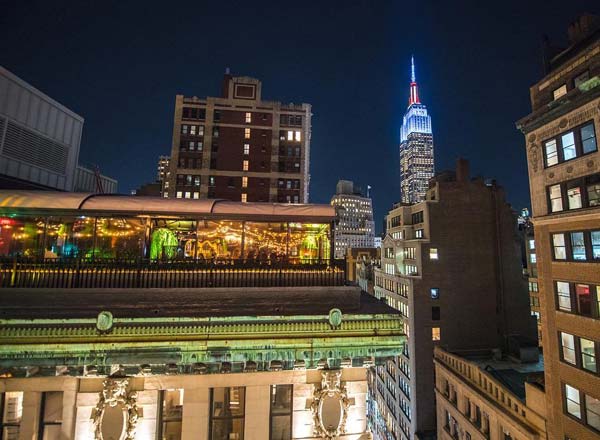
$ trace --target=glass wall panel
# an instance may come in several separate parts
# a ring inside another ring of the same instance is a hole
[[[62,413],[63,409],[63,392],[57,391],[45,392],[42,395],[40,423],[40,434],[39,436],[41,440],[59,440],[61,437]]]
[[[196,257],[196,233],[197,223],[195,220],[181,219],[153,219],[152,224],[150,251],[150,259],[168,260],[190,258]]]
[[[270,440],[291,440],[292,418],[292,407],[293,385],[271,385],[271,398],[270,415],[271,419],[270,424]]]
[[[0,217],[0,256],[10,256],[29,257],[40,256],[43,248],[45,218],[41,217]]]
[[[242,249],[243,223],[234,221],[204,221],[200,220],[198,224],[198,251],[197,258],[202,259],[237,259],[241,258]]]
[[[289,258],[298,260],[301,262],[309,262],[316,259],[328,259],[330,254],[330,228],[328,224],[312,224],[290,223]]]
[[[96,242],[94,246],[85,253],[84,257],[128,259],[134,259],[141,256],[144,243],[144,237],[145,229],[144,220],[139,218],[110,217],[93,219],[94,224],[93,227],[96,232]]]
[[[283,261],[288,253],[288,232],[287,223],[269,223],[245,222],[245,257],[250,260],[255,259],[261,261]]]

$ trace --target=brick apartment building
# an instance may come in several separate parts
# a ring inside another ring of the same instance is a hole
[[[518,128],[525,134],[533,218],[544,350],[546,401],[548,417],[548,437],[554,439],[600,439],[600,369],[597,361],[600,356],[600,156],[597,139],[600,122],[600,19],[586,14],[569,27],[569,47],[556,51],[546,50],[545,76],[530,88],[532,112],[517,123]]]
[[[176,96],[170,170],[170,175],[166,185],[165,197],[198,199],[203,198],[218,198],[236,201],[261,202],[308,203],[311,123],[311,106],[307,104],[283,104],[279,102],[262,100],[262,85],[259,80],[247,77],[233,77],[227,70],[224,76],[221,97],[208,97],[204,98]]]

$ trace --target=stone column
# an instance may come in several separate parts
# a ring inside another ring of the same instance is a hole
[[[23,392],[23,407],[22,416],[19,433],[19,440],[28,440],[37,439],[37,431],[39,426],[39,422],[41,399],[41,392]]]
[[[210,397],[208,388],[200,388],[196,389],[184,389],[184,398],[182,422],[182,440],[208,440],[209,425]]]
[[[244,437],[247,440],[259,440],[268,439],[270,436],[269,427],[270,429],[270,385],[263,386],[246,386],[245,420]]]

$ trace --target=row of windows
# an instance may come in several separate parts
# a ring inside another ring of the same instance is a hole
[[[568,384],[564,384],[564,408],[568,414],[580,421],[584,424],[600,432],[600,400],[584,393],[575,387]]]
[[[573,80],[573,87],[576,88],[578,87],[589,79],[589,69],[577,75]],[[553,100],[557,100],[568,93],[567,88],[567,83],[561,85],[553,90]]]
[[[584,208],[600,206],[600,174],[596,174],[583,177],[566,182],[549,186],[547,190],[548,203],[550,208],[549,212],[560,212],[565,210],[574,210]]]
[[[577,231],[566,233],[560,233],[552,234],[553,260],[582,262],[589,261],[600,260],[600,230],[594,231]]]
[[[280,116],[280,125],[299,126],[303,125],[302,124],[302,115],[282,114]]]
[[[202,152],[203,150],[203,141],[192,141],[182,140],[180,143],[180,151],[184,152],[191,151],[195,151]]]
[[[562,281],[555,281],[557,308],[558,310],[592,318],[600,319],[600,286],[584,283],[573,283]]]
[[[300,189],[300,180],[298,179],[289,180],[283,179],[278,179],[278,187],[282,189],[284,188],[289,190],[294,189]]]
[[[204,126],[202,125],[196,125],[182,124],[181,127],[181,134],[185,135],[196,136],[203,136],[204,134]]]
[[[597,363],[598,355],[598,344],[591,340],[563,332],[559,332],[559,341],[561,348],[561,357],[562,361],[572,365],[580,369],[596,374],[598,373],[598,367]]]
[[[199,187],[201,182],[201,176],[197,175],[186,175],[178,174],[176,178],[177,187],[178,186],[192,186]]]
[[[195,119],[204,120],[205,118],[206,112],[207,111],[203,108],[184,107],[182,111],[182,115],[183,119]]]
[[[302,131],[294,130],[290,130],[286,131],[280,131],[280,140],[283,141],[289,141],[300,142],[302,137],[301,132]]]
[[[279,152],[280,156],[295,157],[300,157],[301,155],[301,147],[297,147],[287,146],[287,148],[284,146],[280,146]]]
[[[199,192],[181,191],[177,191],[176,194],[176,198],[196,199],[199,199]]]
[[[544,142],[544,150],[545,166],[549,167],[562,162],[568,161],[592,152],[597,151],[597,146],[594,126],[591,121],[583,125]]]
[[[179,168],[188,169],[198,169],[202,168],[202,158],[201,158],[180,157],[178,161],[178,166]]]
[[[423,222],[424,220],[424,218],[423,211],[418,211],[420,212],[412,213],[411,220],[412,218],[412,224],[418,224]]]

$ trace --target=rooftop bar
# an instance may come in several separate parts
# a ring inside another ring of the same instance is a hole
[[[343,285],[343,264],[332,260],[334,209],[327,205],[244,203],[210,199],[198,200],[36,191],[0,191],[0,287],[227,287],[301,285]]]

